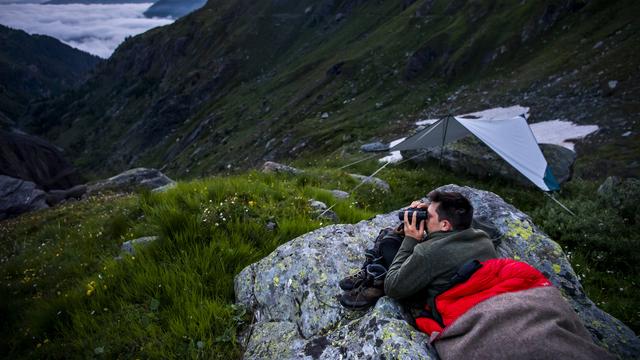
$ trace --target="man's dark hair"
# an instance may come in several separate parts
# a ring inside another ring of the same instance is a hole
[[[460,193],[456,192],[449,192],[433,191],[428,194],[429,201],[441,204],[437,208],[436,212],[438,215],[440,220],[447,220],[452,224],[453,230],[462,230],[470,228],[473,216],[473,208],[469,200]]]

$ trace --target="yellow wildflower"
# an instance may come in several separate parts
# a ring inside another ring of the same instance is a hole
[[[91,296],[95,291],[95,285],[96,285],[95,281],[90,281],[92,282],[88,283],[86,289],[87,287],[86,294],[87,296]]]

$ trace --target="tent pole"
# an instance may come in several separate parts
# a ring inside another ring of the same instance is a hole
[[[440,161],[440,167],[442,167],[443,152],[444,148],[447,131],[449,118],[451,116],[450,114],[445,117],[445,127],[443,133],[442,141],[441,146]]]
[[[547,192],[544,192],[544,194],[548,196],[550,198],[565,210],[573,216],[576,216],[576,214],[574,213],[558,200],[553,196]]]

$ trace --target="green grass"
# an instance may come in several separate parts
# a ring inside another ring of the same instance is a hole
[[[3,320],[0,331],[3,341],[2,356],[14,358],[116,358],[238,358],[242,355],[237,336],[250,320],[250,314],[234,305],[233,278],[241,269],[267,255],[280,244],[326,224],[327,220],[317,218],[307,204],[311,198],[330,204],[343,222],[354,222],[401,207],[435,187],[450,183],[473,186],[493,191],[534,217],[535,222],[570,253],[572,262],[590,297],[606,310],[638,331],[640,324],[637,310],[640,298],[635,282],[640,274],[637,264],[638,241],[631,235],[639,233],[637,219],[621,218],[617,210],[597,198],[594,183],[578,181],[565,187],[560,198],[580,216],[570,217],[538,192],[497,180],[488,182],[454,175],[435,166],[420,169],[404,166],[387,168],[378,175],[390,183],[393,192],[386,194],[368,185],[360,187],[348,199],[337,201],[329,194],[331,189],[350,190],[358,184],[344,171],[318,164],[301,175],[270,175],[252,172],[229,177],[218,177],[183,183],[165,193],[143,193],[125,196],[108,195],[72,203],[0,223],[0,316]],[[117,260],[121,242],[149,235],[159,236],[157,241]],[[371,160],[349,168],[350,172],[370,174],[378,165]],[[264,225],[274,221],[278,226],[272,232]]]
[[[311,196],[327,201],[334,201],[311,175],[290,178],[251,173],[231,178],[216,178],[180,184],[176,189],[163,194],[146,193],[125,197],[102,197],[62,206],[52,210],[31,214],[1,223],[2,257],[0,294],[3,300],[0,315],[5,320],[1,331],[6,355],[38,358],[42,357],[63,358],[71,351],[79,357],[106,356],[146,357],[157,358],[240,357],[239,348],[236,342],[237,328],[247,319],[244,313],[233,306],[233,278],[241,269],[265,256],[280,244],[323,225],[306,203]],[[159,235],[159,240],[133,255],[115,261],[121,242],[146,235]],[[343,200],[334,209],[341,218],[353,222],[372,217],[374,213],[354,204],[352,200]],[[333,175],[327,185],[346,183],[347,175]],[[269,220],[278,224],[276,230],[270,231],[264,226]]]

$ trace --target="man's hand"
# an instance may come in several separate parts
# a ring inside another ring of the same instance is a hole
[[[408,220],[408,213],[406,210],[404,213],[404,230],[405,236],[409,236],[415,239],[419,242],[422,242],[424,235],[425,221],[421,221],[418,228],[417,223],[417,213],[413,211],[411,224]],[[410,206],[413,207],[415,206]]]
[[[411,203],[409,207],[412,208],[420,208],[427,209],[429,204],[424,202],[421,200],[416,200]]]

